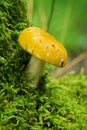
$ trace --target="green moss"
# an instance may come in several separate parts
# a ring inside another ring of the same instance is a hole
[[[2,129],[21,129],[19,130],[24,129],[29,130],[27,129],[35,130],[39,129],[42,130],[46,129],[47,130],[54,130],[58,129],[65,130],[72,130],[76,129],[78,130],[82,130],[86,129],[87,115],[86,108],[87,110],[87,92],[86,94],[87,80],[86,82],[87,77],[82,73],[81,72],[78,76],[74,73],[71,73],[58,80],[52,81],[47,83],[45,87],[45,92],[36,90],[38,89],[28,89],[25,84],[23,87],[23,83],[21,88],[14,87],[14,86],[3,83],[1,87],[0,96],[0,118],[1,116],[0,127]]]
[[[25,13],[22,10],[22,6],[21,8],[20,1],[18,0],[4,0],[0,1],[0,11],[1,9],[0,16],[0,35],[1,33],[0,40],[0,82],[9,82],[10,84],[14,84],[19,81],[20,83],[20,77],[22,77],[21,73],[23,70],[29,59],[29,55],[21,49],[19,45],[18,44],[17,39],[18,41],[18,36],[21,30],[23,29],[28,25],[27,22]],[[22,67],[21,65],[22,63]]]

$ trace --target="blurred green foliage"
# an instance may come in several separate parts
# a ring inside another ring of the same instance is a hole
[[[30,55],[21,49],[17,42],[18,36],[21,30],[28,26],[28,21],[27,23],[26,15],[24,10],[24,6],[21,0],[1,0],[0,3],[0,130],[57,130],[55,129],[62,130],[86,130],[87,128],[87,92],[87,77],[82,71],[78,76],[77,74],[73,72],[59,79],[53,80],[50,81],[49,76],[47,76],[44,82],[44,84],[43,89],[35,89],[33,88],[31,89],[27,87],[27,84],[23,74],[24,72],[25,67],[28,61],[29,61]],[[61,2],[57,1],[56,0],[55,9],[62,9],[58,11],[54,11],[53,19],[51,24],[50,31],[56,38],[60,39],[60,33],[61,27],[57,22],[61,24],[60,20],[56,21],[57,17],[64,17],[59,13],[62,12],[62,15],[66,4],[63,4],[63,7],[60,7]],[[36,25],[41,26],[41,23],[38,22],[38,15],[37,9],[40,5],[41,3],[46,9],[46,20],[47,19],[49,15],[49,11],[47,11],[47,9],[50,10],[50,4],[49,0],[47,1],[38,1],[39,0],[35,1],[34,10],[33,20],[33,24]],[[73,4],[77,3],[76,6],[78,3],[79,9],[80,7],[84,7],[80,4],[81,2],[79,1],[79,5],[78,2],[73,3]],[[86,2],[87,1],[83,1],[85,7]],[[58,28],[55,27],[56,23],[58,26]],[[64,42],[65,46],[68,42]],[[66,41],[70,38],[69,35],[67,39]],[[78,35],[78,39],[80,37],[79,33]],[[37,3],[38,2],[40,2],[38,5],[37,7]],[[26,2],[24,1],[24,2],[26,6]],[[70,31],[70,35],[71,33],[73,31]],[[57,15],[58,13],[58,16],[54,16]],[[77,8],[77,6],[74,7]],[[75,9],[74,12],[75,14]],[[58,32],[59,29],[59,34]]]
[[[61,1],[55,0],[55,7],[54,7],[52,19],[51,24],[49,31],[58,41],[62,42],[67,49],[69,53],[69,54],[76,55],[80,53],[82,51],[86,49],[87,49],[87,15],[86,11],[87,9],[87,0],[81,0],[77,1],[73,0],[63,0]],[[42,1],[36,0],[38,1],[34,1],[34,6],[33,19],[33,23],[35,26],[44,27],[44,24],[47,24],[49,17],[52,1],[53,0],[40,0]]]

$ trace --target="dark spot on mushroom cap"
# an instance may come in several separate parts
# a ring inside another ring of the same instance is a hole
[[[32,53],[34,53],[34,50],[32,50]]]
[[[52,47],[56,47],[53,45],[52,43]]]
[[[42,40],[40,40],[40,43],[42,43]]]
[[[59,49],[56,50],[59,51]]]
[[[59,66],[62,67],[64,66],[64,60],[63,59],[59,59]]]
[[[61,62],[61,67],[65,66],[64,65],[64,61],[63,60],[59,61]]]

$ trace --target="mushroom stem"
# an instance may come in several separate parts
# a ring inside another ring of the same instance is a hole
[[[39,59],[34,56],[32,56],[26,68],[26,76],[27,78],[29,83],[28,83],[30,87],[37,87],[37,85],[41,75],[41,73],[43,69],[45,62]],[[30,80],[31,78],[31,82]],[[30,76],[31,76],[31,77],[30,78]]]

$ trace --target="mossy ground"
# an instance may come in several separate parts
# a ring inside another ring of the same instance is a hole
[[[81,73],[77,75],[75,72],[72,72],[59,79],[56,79],[51,81],[47,75],[46,78],[43,88],[45,89],[36,89],[32,88],[32,89],[27,87],[27,83],[24,77],[24,70],[26,65],[29,60],[30,56],[20,48],[17,41],[19,33],[19,32],[27,26],[27,21],[24,13],[21,8],[20,1],[14,0],[4,0],[0,1],[0,11],[1,9],[0,16],[1,19],[0,24],[0,34],[1,32],[0,41],[0,130],[86,130],[87,128],[87,75],[85,75],[81,70]]]
[[[18,86],[14,84],[10,84],[7,82],[2,82],[0,86],[0,129],[3,130],[13,130],[17,130],[15,129],[22,130],[39,130],[67,130],[86,130],[87,122],[87,76],[86,76],[82,73],[81,72],[78,76],[73,72],[61,78],[62,79],[52,81],[48,81],[48,82],[45,87],[45,91],[36,89],[31,89],[27,87],[25,83],[20,84],[20,82],[18,82]]]

